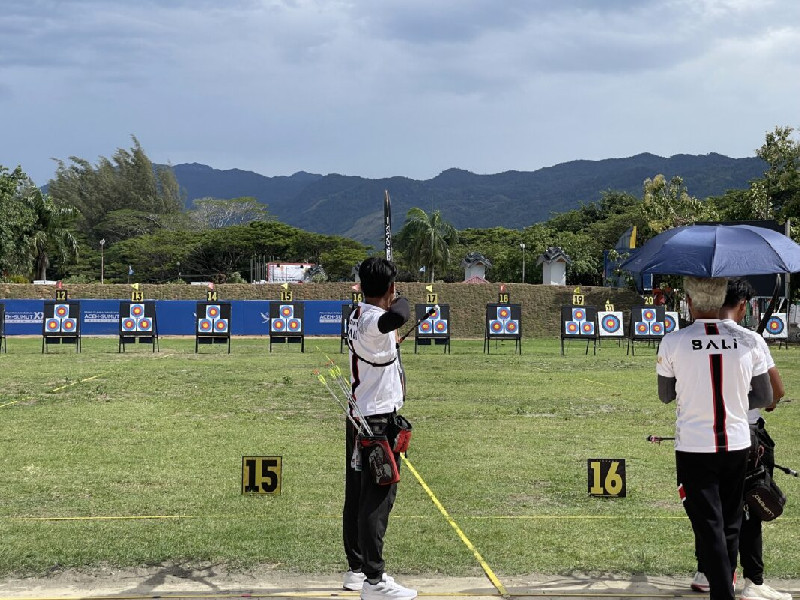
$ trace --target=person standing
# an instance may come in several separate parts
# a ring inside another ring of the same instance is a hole
[[[791,594],[780,592],[764,583],[764,570],[762,522],[758,515],[749,511],[745,508],[744,518],[741,525],[739,544],[739,556],[744,578],[744,586],[739,600],[792,600]],[[726,297],[720,315],[724,322],[739,323],[746,317],[748,303],[755,294],[755,290],[747,280],[740,278],[728,280]],[[772,390],[773,401],[765,410],[772,411],[785,394],[783,382],[766,343],[762,336],[757,336],[757,340],[766,357],[768,373]],[[748,411],[748,419],[753,439],[757,445],[760,436],[768,436],[760,409],[756,408]],[[707,592],[709,588],[702,563],[698,558],[698,569],[691,586],[694,591]],[[772,477],[774,467],[768,461],[764,463]],[[757,450],[751,447],[751,452]]]
[[[404,380],[395,333],[411,316],[408,299],[396,297],[395,288],[396,266],[384,258],[372,257],[362,262],[358,270],[364,301],[351,313],[348,330],[352,394],[361,413],[375,435],[389,436],[389,445],[393,448],[395,414],[404,404]],[[347,419],[345,498],[343,513],[343,539],[348,568],[343,579],[343,589],[361,592],[362,600],[408,600],[417,596],[417,592],[399,584],[384,571],[383,543],[388,521],[397,494],[397,484],[379,485],[370,474],[367,459],[367,451],[360,447],[355,426]],[[393,457],[399,466],[401,456],[397,454]]]
[[[766,407],[772,403],[772,394],[765,355],[754,334],[720,319],[719,312],[726,296],[727,280],[723,278],[704,278],[686,277],[683,284],[694,322],[687,327],[666,335],[659,345],[657,367],[659,397],[664,404],[676,400],[675,456],[678,491],[694,532],[696,543],[709,583],[711,600],[734,600],[734,579],[743,506],[744,478],[750,444],[750,433],[747,416],[750,407]]]

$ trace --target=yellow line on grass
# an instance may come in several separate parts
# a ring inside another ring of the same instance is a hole
[[[481,555],[447,511],[404,454],[401,454],[402,460],[429,496],[435,505],[451,526],[456,532],[461,540],[473,554],[491,582],[495,587],[502,597],[508,597],[508,592]]]
[[[19,402],[20,401],[12,401],[4,404],[0,405],[0,409],[1,408],[15,404]]]
[[[98,374],[93,376],[80,380],[70,383],[64,385],[53,389],[49,392],[53,393],[56,392],[61,391],[69,387],[82,383],[93,380],[102,376],[102,374]]]

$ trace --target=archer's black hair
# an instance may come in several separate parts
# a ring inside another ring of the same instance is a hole
[[[390,286],[394,281],[397,274],[397,270],[394,263],[384,258],[378,257],[370,257],[361,263],[359,270],[360,286],[365,297],[381,297],[388,291]]]
[[[733,308],[742,300],[750,301],[755,294],[755,290],[751,284],[746,279],[740,278],[730,278],[728,282],[725,300],[722,307],[729,308]]]

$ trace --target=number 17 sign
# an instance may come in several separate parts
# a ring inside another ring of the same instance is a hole
[[[626,482],[625,459],[590,459],[587,461],[588,469],[588,492],[590,496],[609,497],[626,497]]]

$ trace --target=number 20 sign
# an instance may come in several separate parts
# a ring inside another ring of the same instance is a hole
[[[626,482],[625,459],[590,459],[587,461],[588,467],[588,492],[590,496],[609,497],[626,497]]]
[[[282,456],[242,456],[242,494],[265,494],[280,495],[281,491],[282,469]]]

